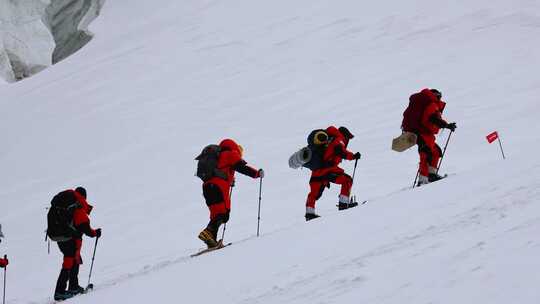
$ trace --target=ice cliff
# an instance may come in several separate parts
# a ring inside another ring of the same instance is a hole
[[[9,82],[13,82],[34,75],[47,67],[64,59],[80,49],[92,39],[92,34],[88,30],[88,26],[100,13],[104,0],[0,0],[0,77]]]

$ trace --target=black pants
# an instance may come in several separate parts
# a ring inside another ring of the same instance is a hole
[[[68,241],[64,242],[59,242],[57,243],[60,250],[64,256],[64,263],[58,278],[55,290],[56,293],[61,293],[65,292],[69,281],[69,290],[76,290],[79,286],[78,275],[80,266],[78,261],[76,261],[77,247],[74,239]]]
[[[222,192],[217,185],[209,183],[203,186],[203,195],[205,199],[207,205],[212,212],[213,206],[220,204],[224,204],[224,198]],[[228,210],[224,213],[219,213],[212,217],[206,228],[206,229],[212,233],[214,239],[217,239],[217,235],[219,228],[223,223],[227,223],[229,219],[230,211]]]
[[[60,250],[64,256],[64,258],[73,258],[74,260],[76,253],[76,244],[74,239],[71,239],[71,240],[63,242],[59,242],[57,243]]]

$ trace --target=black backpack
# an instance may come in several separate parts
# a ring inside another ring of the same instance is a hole
[[[200,178],[204,183],[213,177],[219,177],[223,179],[227,179],[226,173],[221,170],[217,168],[218,164],[219,157],[221,150],[220,146],[216,145],[207,145],[202,151],[199,156],[194,159],[198,161],[197,166],[196,176]]]
[[[307,146],[311,151],[311,159],[306,163],[302,166],[312,170],[322,169],[325,165],[323,160],[329,138],[325,130],[321,129],[316,129],[311,132],[308,136],[307,140],[308,146]]]
[[[66,191],[61,192],[54,196],[51,202],[51,206],[47,215],[47,236],[52,240],[58,242],[68,241],[78,233],[73,224],[73,214],[75,210],[83,206],[76,200],[74,192],[66,189]]]

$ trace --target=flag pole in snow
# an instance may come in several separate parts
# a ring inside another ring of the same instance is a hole
[[[259,193],[258,204],[258,216],[257,233],[257,237],[259,237],[260,221],[261,217],[260,216],[261,205],[262,195],[262,185],[263,177],[260,177]]]
[[[6,276],[7,271],[7,267],[8,266],[4,267],[4,274],[3,291],[3,304],[7,303],[6,302],[6,284],[7,274]],[[7,259],[7,255],[4,255],[4,259]]]
[[[486,136],[487,141],[491,144],[492,143],[496,140],[498,141],[503,159],[505,159],[505,156],[504,151],[502,145],[502,141],[501,143],[500,137],[497,131],[495,131]]]
[[[504,159],[505,159],[505,155],[504,152],[500,138],[499,136],[498,140],[501,151],[503,158]]]

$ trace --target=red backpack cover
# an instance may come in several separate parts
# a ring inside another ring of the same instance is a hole
[[[409,104],[403,114],[402,130],[408,132],[418,133],[422,130],[421,121],[422,117],[424,113],[427,108],[433,101],[431,98],[422,92],[412,94],[409,99]]]

